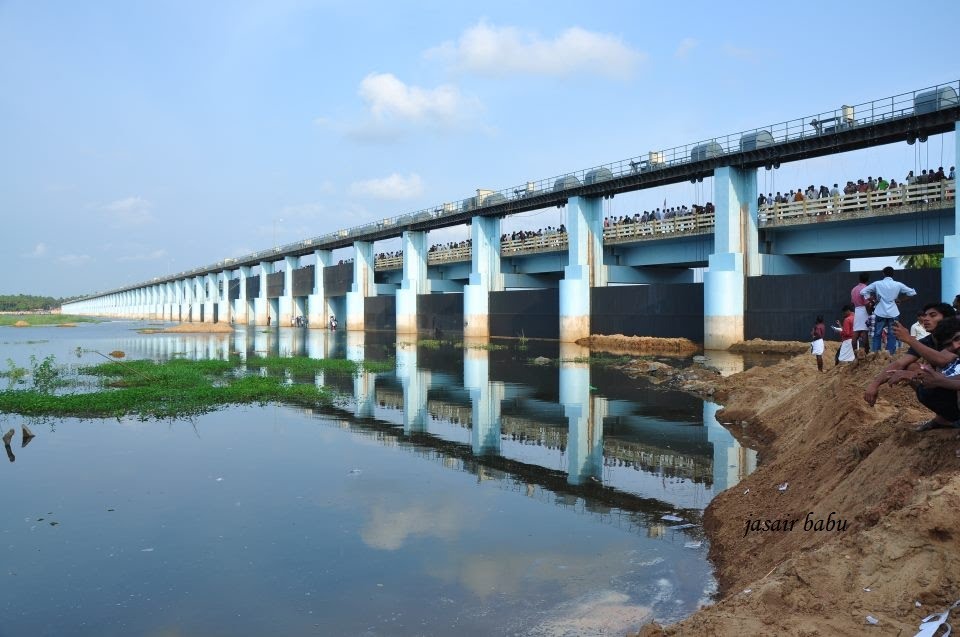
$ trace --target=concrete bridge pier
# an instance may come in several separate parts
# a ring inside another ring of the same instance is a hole
[[[403,272],[401,286],[396,292],[396,334],[417,334],[417,298],[419,294],[425,294],[430,292],[429,283],[427,276],[428,256],[427,233],[422,231],[404,231],[402,240],[403,258]]]
[[[173,303],[171,307],[170,321],[181,322],[182,320],[182,309],[184,301],[185,288],[183,279],[172,282],[173,290]]]
[[[941,265],[941,298],[944,302],[951,303],[954,297],[960,293],[960,201],[954,194],[954,222],[955,234],[944,237],[944,258]],[[955,127],[955,152],[954,161],[950,164],[955,166],[960,164],[960,122],[956,122]]]
[[[493,291],[502,291],[504,287],[501,271],[500,240],[500,219],[489,217],[474,217],[471,222],[472,267],[469,282],[463,287],[464,301],[464,337],[484,338],[489,337],[489,293]]]
[[[254,321],[256,326],[265,326],[269,324],[273,324],[275,318],[271,314],[270,300],[267,295],[268,286],[267,281],[268,275],[273,273],[273,264],[269,262],[264,261],[260,262],[259,291],[254,303]]]
[[[194,293],[192,313],[192,322],[202,322],[204,318],[204,308],[206,297],[205,282],[203,274],[193,278],[192,282]]]
[[[216,318],[215,313],[215,308],[217,304],[216,299],[218,298],[217,285],[217,276],[213,273],[208,273],[203,278],[203,288],[204,298],[203,323],[214,323]]]
[[[328,326],[329,317],[332,313],[329,309],[325,295],[324,274],[325,268],[330,266],[332,259],[330,250],[315,250],[314,254],[316,259],[313,290],[307,299],[307,321],[310,328],[322,329]]]
[[[365,321],[364,315],[365,311],[365,297],[376,295],[376,287],[374,281],[374,258],[372,242],[356,241],[354,245],[354,262],[353,267],[354,279],[351,291],[347,293],[346,298],[347,314],[346,329],[352,331],[363,330]]]
[[[602,480],[603,458],[603,418],[606,414],[606,400],[590,396],[590,383],[589,350],[575,346],[571,347],[561,344],[559,379],[559,401],[568,420],[567,453],[568,484],[579,485],[590,479]]]
[[[501,450],[501,411],[505,390],[503,383],[489,381],[489,351],[472,345],[486,345],[489,341],[485,339],[464,340],[464,386],[470,393],[472,421],[471,438],[472,451],[475,456],[498,455]]]
[[[225,270],[216,274],[217,282],[217,322],[226,323],[232,323],[232,307],[230,299],[230,285],[231,281],[230,272]]]
[[[715,232],[714,237],[714,252],[708,256],[708,268],[704,275],[704,349],[725,350],[731,345],[744,339],[745,277],[759,273],[759,257],[758,253],[756,169],[740,169],[732,167],[720,167],[714,173]]]
[[[237,269],[238,293],[238,298],[234,301],[233,316],[234,322],[239,325],[248,325],[250,321],[249,302],[247,295],[247,280],[250,276],[250,266],[242,266]]]
[[[559,341],[572,342],[590,336],[591,287],[606,286],[606,269],[603,263],[603,229],[602,198],[594,197],[589,198],[571,197],[567,204],[567,222],[569,265],[564,267],[564,277],[559,283]]]
[[[429,372],[418,369],[418,360],[416,343],[406,344],[398,342],[396,346],[396,376],[400,380],[403,391],[403,425],[405,435],[427,432],[428,426],[427,392],[430,384]]]
[[[287,327],[292,325],[292,320],[295,315],[296,307],[294,302],[293,289],[293,271],[299,267],[299,257],[291,256],[284,257],[284,289],[282,294],[279,299],[279,308],[278,325]]]

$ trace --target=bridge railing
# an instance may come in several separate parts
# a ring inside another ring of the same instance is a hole
[[[939,208],[952,203],[956,196],[956,180],[943,180],[935,183],[915,184],[910,186],[904,185],[891,189],[792,202],[761,207],[758,211],[758,219],[761,227],[771,227],[781,225],[794,225],[810,222],[821,221],[827,216],[837,219],[847,216],[867,216],[891,214],[933,208]]]

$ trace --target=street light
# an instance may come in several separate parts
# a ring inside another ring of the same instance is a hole
[[[283,218],[274,218],[273,223],[273,239],[274,249],[278,248],[276,236],[277,234],[277,222],[283,222]]]

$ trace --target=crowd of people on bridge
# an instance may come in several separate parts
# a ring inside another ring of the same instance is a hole
[[[762,210],[778,205],[821,200],[838,200],[842,197],[866,195],[870,193],[893,193],[905,187],[926,184],[936,184],[944,181],[955,180],[955,167],[951,167],[948,174],[941,165],[938,170],[924,170],[917,176],[912,169],[900,183],[892,177],[889,181],[881,177],[868,176],[866,179],[848,180],[842,190],[836,182],[831,189],[821,184],[818,189],[811,184],[806,189],[800,188],[784,193],[779,192],[758,195],[758,207]],[[948,191],[947,196],[953,196]]]

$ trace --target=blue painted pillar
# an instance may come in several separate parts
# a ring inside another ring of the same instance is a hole
[[[590,478],[602,480],[603,456],[603,417],[606,413],[606,401],[599,397],[595,398],[590,395],[590,371],[589,364],[584,362],[573,362],[589,356],[589,350],[577,347],[576,351],[562,346],[560,359],[559,382],[559,401],[568,420],[567,455],[568,473],[568,483],[574,485],[582,484]]]
[[[259,291],[254,303],[255,321],[255,325],[262,326],[268,325],[268,318],[271,325],[275,324],[275,317],[271,317],[269,299],[267,295],[268,286],[267,281],[268,275],[273,273],[274,268],[272,263],[264,261],[260,262]]]
[[[428,417],[427,400],[427,392],[430,382],[429,371],[418,369],[417,346],[413,344],[398,342],[396,346],[396,377],[400,380],[403,390],[403,425],[405,434],[420,433],[427,432]]]
[[[213,273],[204,274],[202,283],[204,292],[204,323],[214,323],[214,307],[218,298],[217,283],[217,276]]]
[[[954,195],[954,224],[955,234],[944,237],[944,257],[941,267],[941,299],[947,303],[951,303],[956,295],[960,293],[960,200]],[[960,165],[960,122],[956,122],[955,127],[955,153],[954,160],[951,165]]]
[[[331,250],[315,250],[314,287],[308,298],[307,318],[309,327],[317,329],[322,329],[328,327],[330,313],[326,298],[324,284],[324,270],[331,265]]]
[[[191,291],[191,322],[201,322],[202,306],[204,298],[202,280],[202,276],[197,276],[189,278],[189,284]]]
[[[759,274],[759,258],[757,252],[756,170],[721,167],[714,172],[714,200],[716,212],[713,254],[709,255],[708,268],[704,275],[704,348],[709,349],[725,350],[731,345],[744,339],[745,277]]]
[[[473,454],[478,456],[499,454],[501,449],[501,408],[505,390],[503,383],[489,381],[489,350],[470,346],[470,341],[464,340],[464,388],[469,391],[471,403],[471,441]],[[486,344],[485,339],[474,340],[474,344]]]
[[[464,337],[489,337],[489,293],[493,291],[502,291],[504,286],[501,271],[500,240],[500,219],[489,217],[474,217],[471,221],[471,256],[472,266],[468,284],[464,286]]]
[[[346,294],[347,316],[347,329],[352,331],[364,329],[365,297],[376,295],[376,288],[374,280],[374,265],[373,242],[354,242],[354,262],[353,267],[354,279],[351,291]]]
[[[229,271],[224,270],[216,274],[218,289],[217,303],[218,307],[217,316],[217,322],[232,324],[232,306],[230,300],[230,287],[231,277]]]
[[[173,308],[171,318],[172,321],[181,322],[183,319],[183,308],[185,296],[185,288],[184,281],[181,279],[173,282],[174,293]]]
[[[590,287],[606,286],[606,270],[603,264],[603,227],[602,198],[589,198],[571,197],[567,202],[568,264],[564,269],[564,277],[559,283],[559,336],[561,342],[572,342],[590,336]]]
[[[294,303],[293,288],[293,271],[299,267],[299,257],[293,256],[288,256],[284,258],[285,267],[284,272],[284,289],[279,301],[279,321],[278,325],[285,327],[292,326],[296,308]]]
[[[235,323],[239,325],[248,325],[250,321],[249,300],[247,296],[247,280],[250,276],[250,266],[241,266],[238,269],[237,281],[238,279],[238,297],[235,302],[233,315]]]
[[[427,276],[428,258],[427,233],[422,231],[404,231],[403,236],[403,275],[401,286],[396,293],[396,333],[401,334],[417,334],[417,295],[430,292]]]

